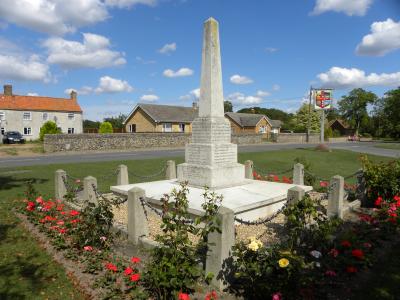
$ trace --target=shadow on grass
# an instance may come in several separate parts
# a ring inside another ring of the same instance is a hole
[[[46,179],[36,178],[20,178],[18,179],[12,176],[0,176],[0,191],[3,190],[8,190],[26,185],[28,182],[32,182],[34,184],[41,184],[46,182],[50,180]]]
[[[0,242],[6,239],[8,234],[8,231],[15,228],[16,226],[16,224],[0,224]]]
[[[15,282],[16,280],[23,281],[27,288],[21,290],[29,290],[31,294],[37,294],[46,284],[45,272],[47,267],[46,264],[39,265],[31,262],[36,259],[37,255],[31,255],[26,257],[15,256],[15,259],[5,265],[0,265],[0,281],[3,285],[0,285],[0,299],[28,299],[27,295],[22,292],[18,287],[19,285]]]

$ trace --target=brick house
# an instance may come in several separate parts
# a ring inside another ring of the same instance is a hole
[[[259,133],[264,134],[269,136],[271,132],[274,133],[280,133],[281,121],[277,120],[271,120],[266,116],[261,114],[245,113],[240,113],[226,112],[225,117],[229,120],[231,124],[232,132],[237,134],[242,133]]]
[[[12,85],[4,85],[4,93],[0,95],[0,135],[7,131],[18,131],[28,140],[33,140],[38,139],[41,126],[47,121],[54,121],[63,133],[82,133],[82,110],[77,101],[77,93],[72,90],[70,98],[57,98],[41,96],[35,96],[15,95],[12,91]]]
[[[191,133],[192,129],[191,123],[198,115],[198,110],[197,105],[195,102],[192,107],[172,106],[167,105],[147,104],[138,103],[124,122],[126,132],[174,132]]]

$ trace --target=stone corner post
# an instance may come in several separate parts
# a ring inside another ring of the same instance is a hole
[[[344,186],[344,179],[342,176],[337,175],[333,177],[332,177],[330,181],[329,191],[328,196],[328,201],[327,214],[329,218],[336,216],[342,219],[343,218]]]
[[[67,179],[67,175],[66,171],[60,169],[55,171],[55,198],[60,200],[64,200],[64,198],[67,192],[67,189],[64,180],[66,181]]]
[[[84,188],[83,193],[84,200],[88,200],[88,201],[97,205],[98,203],[96,192],[95,193],[94,187],[97,188],[97,180],[96,178],[91,176],[88,176],[84,178],[83,183]]]
[[[128,185],[129,183],[128,167],[125,165],[122,164],[118,166],[117,171],[117,185]]]
[[[287,197],[288,206],[289,205],[294,204],[301,200],[302,200],[305,195],[305,190],[298,186],[294,186],[288,190]]]
[[[245,178],[248,179],[254,179],[253,172],[253,161],[249,160],[246,160],[245,163]]]
[[[176,169],[176,165],[175,161],[171,160],[169,160],[167,161],[166,174],[166,178],[167,180],[176,179],[177,177]]]
[[[304,185],[304,165],[300,164],[301,163],[297,163],[294,165],[293,172],[293,184],[300,185]]]
[[[230,209],[221,206],[219,209],[219,218],[221,223],[220,225],[221,233],[213,232],[208,235],[208,241],[211,245],[209,247],[209,252],[206,261],[206,273],[213,273],[214,275],[212,282],[212,284],[222,291],[226,286],[223,281],[221,277],[223,269],[223,265],[226,260],[230,257],[231,253],[231,249],[235,243],[235,235],[234,212]]]
[[[371,203],[368,203],[367,194],[366,179],[365,181],[363,169],[359,169],[357,173],[357,186],[356,193],[357,199],[359,199],[361,203],[361,206],[367,206]]]
[[[145,192],[142,188],[134,187],[128,191],[128,222],[127,226],[128,234],[128,240],[134,244],[138,246],[140,237],[149,235],[148,223],[146,217],[144,209],[141,203],[140,198],[145,198]]]

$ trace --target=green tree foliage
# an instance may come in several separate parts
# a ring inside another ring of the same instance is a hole
[[[224,101],[224,112],[233,112],[233,105],[231,101]]]
[[[40,129],[39,138],[42,142],[45,134],[56,134],[61,133],[61,130],[57,128],[57,126],[55,122],[51,121],[46,121]]]
[[[108,118],[104,118],[104,122],[109,122],[112,126],[114,128],[119,128],[119,129],[124,127],[123,124],[127,117],[127,115],[121,113],[117,116],[110,117]]]
[[[399,88],[386,92],[384,97],[379,100],[376,105],[378,114],[377,115],[378,126],[381,130],[381,135],[390,137],[398,139],[400,138],[400,86]]]
[[[362,125],[367,125],[369,121],[369,116],[367,110],[367,105],[375,102],[378,98],[374,93],[366,91],[360,88],[352,90],[347,96],[343,96],[341,100],[338,103],[340,112],[345,120],[355,129],[355,132],[357,135]]]
[[[316,111],[311,107],[311,110],[308,103],[304,103],[299,109],[296,114],[292,119],[290,122],[291,128],[296,132],[306,132],[308,127],[308,122],[310,118],[310,128],[311,132],[319,132],[320,130],[320,113]]]
[[[341,117],[341,116],[337,108],[333,108],[329,110],[328,109],[325,113],[326,117],[326,120],[330,121],[338,119],[342,118]]]
[[[106,133],[113,133],[113,128],[111,123],[109,122],[105,122],[101,123],[101,124],[99,128],[99,133],[105,134]]]
[[[87,120],[83,120],[83,128],[86,128],[95,129],[99,128],[101,123],[97,121]]]

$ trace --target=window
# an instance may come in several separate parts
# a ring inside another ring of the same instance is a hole
[[[5,120],[5,112],[0,112],[0,120]]]
[[[184,123],[180,123],[179,126],[179,131],[181,132],[185,132],[185,124]]]
[[[24,135],[31,135],[31,127],[25,127],[24,130]]]
[[[68,113],[68,118],[69,120],[73,120],[74,118],[74,113]]]
[[[0,134],[3,135],[5,134],[5,129],[6,128],[2,127],[0,129]]]
[[[128,128],[129,132],[132,132],[130,133],[135,132],[136,132],[136,124],[131,124],[127,126],[129,127]]]
[[[74,134],[74,128],[68,128],[68,134]]]
[[[170,123],[163,123],[163,132],[172,132],[172,124]]]
[[[24,112],[23,115],[23,120],[31,120],[31,112]]]
[[[45,122],[48,118],[48,113],[44,112],[46,113],[43,113],[42,117],[43,115],[43,119]]]
[[[259,129],[259,133],[266,133],[267,131],[266,130],[266,126],[260,126]]]

